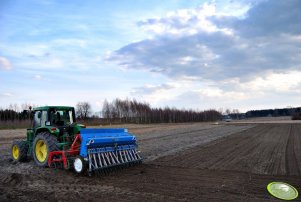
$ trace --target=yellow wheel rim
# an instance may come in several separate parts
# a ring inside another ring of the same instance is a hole
[[[47,149],[45,142],[42,140],[38,140],[35,146],[35,154],[37,158],[38,161],[43,162],[46,160],[48,152]]]
[[[14,145],[12,149],[12,155],[15,160],[17,160],[19,156],[19,149],[17,145]]]

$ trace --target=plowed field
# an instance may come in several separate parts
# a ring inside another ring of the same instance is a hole
[[[137,134],[138,142],[146,160],[142,165],[113,172],[105,176],[78,176],[71,171],[36,167],[32,161],[23,163],[14,163],[10,161],[9,152],[10,144],[13,138],[22,136],[23,131],[0,131],[0,201],[146,201],[279,201],[267,193],[266,188],[267,184],[272,181],[282,181],[292,184],[301,192],[301,124],[284,123],[286,124],[235,124],[217,125],[203,124],[157,125],[129,128],[131,133]],[[7,137],[8,133],[16,135]]]

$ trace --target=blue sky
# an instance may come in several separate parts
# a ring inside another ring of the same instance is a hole
[[[231,108],[243,111],[266,108],[278,108],[290,106],[300,106],[301,96],[301,13],[301,2],[297,0],[277,1],[262,0],[252,1],[248,0],[238,1],[187,1],[183,0],[157,1],[79,1],[38,0],[18,1],[0,0],[0,106],[6,107],[10,104],[18,104],[27,103],[39,105],[74,105],[81,100],[90,102],[94,111],[101,111],[103,99],[111,100],[115,98],[133,98],[150,103],[154,107],[174,106],[178,108],[209,109]]]

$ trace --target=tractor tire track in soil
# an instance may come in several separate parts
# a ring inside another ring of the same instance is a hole
[[[206,145],[186,151],[170,159],[170,157],[161,157],[157,162],[161,165],[189,167],[210,169],[231,170],[235,170],[258,174],[287,175],[300,176],[301,146],[301,137],[300,139],[301,124],[261,124],[256,127],[235,134],[225,138],[213,141]]]
[[[301,140],[300,136],[301,124],[268,124],[248,125],[228,125],[208,126],[187,125],[186,131],[182,125],[178,130],[174,129],[168,130],[151,130],[137,135],[140,142],[141,150],[146,153],[147,161],[141,165],[113,172],[105,176],[80,176],[70,171],[36,167],[32,161],[24,163],[12,163],[7,153],[0,156],[0,201],[142,201],[279,201],[267,193],[266,188],[267,184],[272,181],[283,181],[291,184],[301,191],[301,175],[300,171],[301,153]],[[152,144],[164,147],[159,153]],[[0,145],[1,149],[8,147],[7,145]],[[186,147],[180,146],[187,143]]]
[[[239,125],[235,126],[231,125],[208,125],[206,126],[192,125],[188,128],[182,128],[165,131],[160,130],[148,132],[138,136],[138,143],[140,148],[143,153],[146,162],[154,160],[160,157],[177,153],[189,148],[194,148],[192,147],[203,145],[209,142],[222,138],[224,138],[230,135],[253,127],[253,125]]]
[[[298,159],[297,153],[298,151],[300,155],[300,146],[296,145],[296,144],[300,143],[300,138],[298,141],[300,134],[294,133],[294,130],[298,130],[298,129],[295,128],[295,126],[291,126],[291,128],[286,148],[285,165],[287,166],[285,167],[288,175],[300,175],[300,168],[298,164],[299,162],[300,164],[300,158]],[[299,127],[299,131],[301,131],[300,128]]]

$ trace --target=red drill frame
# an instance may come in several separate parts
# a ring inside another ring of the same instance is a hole
[[[64,167],[65,169],[69,169],[68,162],[68,158],[65,156],[74,156],[79,155],[79,150],[81,142],[81,138],[80,134],[77,134],[69,150],[65,151],[64,150],[58,151],[53,151],[49,153],[48,160],[48,166],[51,167],[51,164],[54,163],[59,162],[63,162]],[[59,158],[57,158],[53,159],[54,156],[59,156]]]

